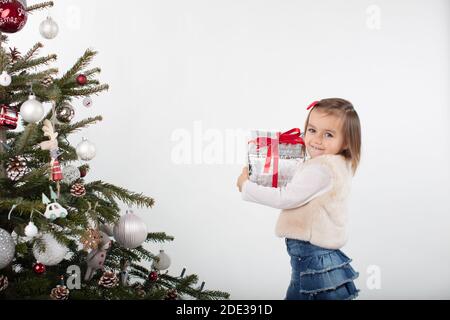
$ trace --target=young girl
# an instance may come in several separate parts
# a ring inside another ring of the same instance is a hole
[[[286,187],[276,188],[260,186],[248,180],[248,170],[246,166],[236,182],[243,199],[276,208],[281,209],[276,228],[277,236],[286,238],[287,250],[291,259],[292,275],[285,299],[294,300],[353,299],[357,297],[359,291],[355,286],[353,280],[359,276],[350,265],[351,260],[340,250],[347,241],[346,227],[347,219],[347,201],[351,185],[351,179],[355,172],[360,161],[361,135],[359,118],[352,104],[344,99],[331,98],[314,102],[308,107],[310,111],[306,120],[304,140],[308,159],[300,165],[290,183]]]

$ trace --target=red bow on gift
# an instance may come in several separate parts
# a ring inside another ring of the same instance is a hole
[[[252,140],[248,143],[255,143],[257,150],[263,147],[268,147],[265,165],[264,168],[264,174],[269,172],[272,156],[274,156],[274,160],[272,180],[272,186],[276,188],[278,185],[278,167],[279,153],[278,144],[300,144],[304,145],[304,141],[300,135],[301,133],[299,128],[294,128],[283,133],[277,132],[276,134],[276,138],[264,137],[257,137],[256,140]],[[273,148],[273,154],[271,153]]]

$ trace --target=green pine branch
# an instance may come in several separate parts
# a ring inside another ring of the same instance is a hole
[[[55,54],[51,54],[44,57],[37,58],[28,60],[24,60],[22,59],[13,64],[9,69],[10,73],[16,73],[20,71],[32,68],[35,68],[42,65],[46,65],[49,63],[57,60],[57,55]]]
[[[83,56],[79,58],[77,62],[73,65],[73,67],[66,72],[61,79],[58,80],[59,84],[60,82],[61,87],[69,81],[70,81],[80,72],[86,67],[89,65],[93,58],[97,53],[97,52],[90,49],[87,49],[83,55]]]
[[[152,207],[154,204],[154,199],[150,197],[145,196],[141,193],[136,193],[128,190],[124,188],[120,187],[101,181],[94,181],[85,185],[86,190],[99,192],[116,198],[122,201],[126,204],[130,206],[135,205],[139,207]]]
[[[147,237],[146,242],[162,242],[173,241],[175,238],[172,236],[165,235],[167,234],[163,232],[158,232],[156,233],[148,233]]]
[[[106,91],[109,89],[109,85],[105,84],[101,84],[103,85],[98,85],[90,87],[91,88],[73,89],[63,89],[62,92],[64,95],[69,96],[79,97],[84,96],[89,96],[95,94],[97,94],[101,92]]]

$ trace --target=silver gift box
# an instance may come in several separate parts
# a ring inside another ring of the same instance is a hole
[[[277,138],[277,132],[269,131],[251,130],[248,148],[249,180],[263,186],[272,187],[274,168],[274,146],[272,146],[272,157],[269,170],[266,174],[264,170],[267,157],[268,147],[267,146],[258,148],[255,142],[257,137],[264,138]],[[283,144],[278,144],[278,180],[277,187],[282,187],[287,185],[292,179],[298,167],[304,160],[302,151],[303,145],[299,144]]]

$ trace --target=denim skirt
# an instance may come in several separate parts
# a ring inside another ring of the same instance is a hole
[[[342,251],[338,250],[328,249],[313,245],[309,242],[286,238],[286,246],[291,259],[291,265],[292,269],[291,280],[286,295],[285,300],[350,300],[357,297],[359,292],[353,281],[360,275],[350,265],[351,259],[346,256]]]

